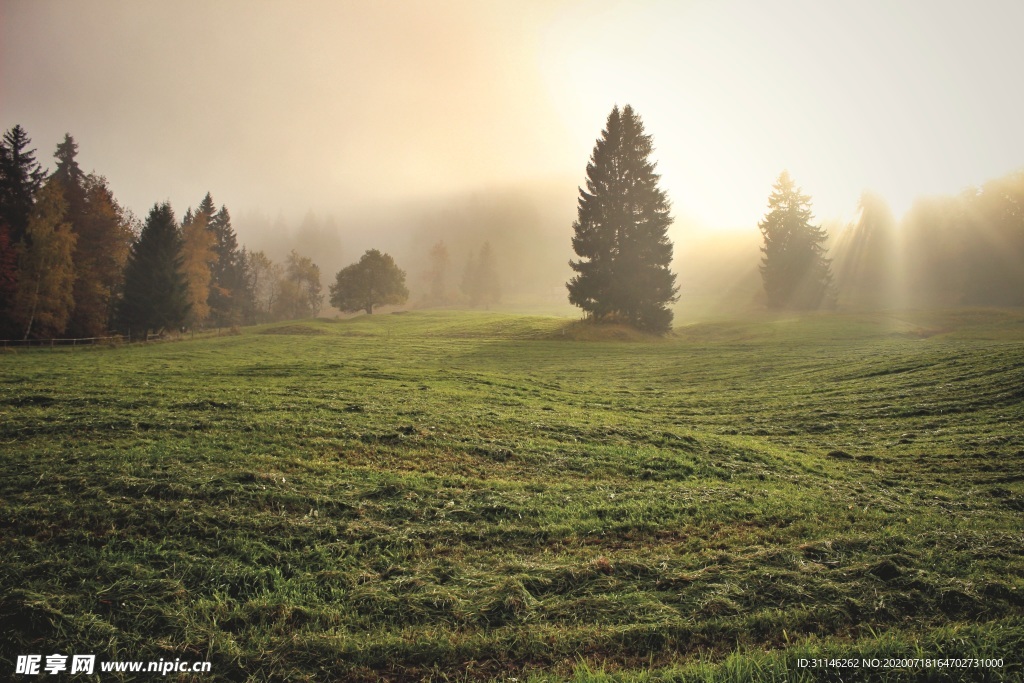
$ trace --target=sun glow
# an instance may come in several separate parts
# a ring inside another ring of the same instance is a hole
[[[672,3],[570,5],[550,23],[540,53],[549,93],[582,159],[587,157],[611,104],[632,104],[655,141],[655,158],[677,212],[708,228],[750,230],[760,220],[773,179],[786,168],[810,196],[818,219],[852,220],[861,191],[870,188],[885,198],[899,217],[919,195],[953,193],[1024,165],[1024,136],[1017,133],[1011,117],[1024,115],[1024,102],[1005,85],[1005,71],[1024,60],[1024,49],[1011,33],[1024,19],[1024,8],[1016,8],[1017,22],[983,8],[968,21],[962,8],[950,5],[857,3],[844,6],[797,3]]]

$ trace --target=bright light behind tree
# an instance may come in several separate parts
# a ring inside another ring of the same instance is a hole
[[[901,215],[917,196],[958,191],[1024,165],[1024,134],[1020,127],[1024,98],[1011,84],[1020,80],[1024,63],[1024,45],[1015,34],[1024,21],[1024,5],[1014,3],[886,2],[831,3],[734,1],[730,2],[577,3],[567,7],[546,29],[542,56],[549,92],[581,155],[593,144],[592,134],[610,103],[629,103],[641,111],[658,144],[654,154],[677,212],[709,227],[751,229],[765,209],[764,199],[777,173],[786,168],[802,181],[820,218],[851,217],[862,189],[874,189]]]

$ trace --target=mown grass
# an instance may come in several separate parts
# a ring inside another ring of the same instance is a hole
[[[800,669],[799,657],[996,657],[1002,669],[858,671],[853,680],[1019,680],[1024,646],[1024,389],[1024,315],[1002,310],[870,316],[831,315],[716,322],[683,327],[663,341],[601,333],[555,318],[445,312],[309,321],[252,329],[235,336],[115,348],[26,350],[0,357],[0,622],[0,670],[11,672],[18,654],[95,653],[102,659],[210,659],[213,680],[836,680],[844,672]]]

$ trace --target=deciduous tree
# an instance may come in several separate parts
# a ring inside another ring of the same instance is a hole
[[[335,282],[329,288],[331,296],[330,303],[340,310],[349,312],[362,310],[371,315],[375,306],[404,303],[408,299],[409,293],[405,283],[406,273],[398,267],[391,256],[374,249],[366,252],[357,263],[348,266],[337,273]]]
[[[195,214],[187,212],[181,228],[182,244],[182,271],[187,283],[188,298],[190,311],[189,322],[192,326],[202,325],[210,314],[209,300],[210,296],[211,266],[218,259],[214,248],[216,237],[208,227],[209,215],[201,206]]]
[[[289,254],[285,268],[285,275],[279,286],[275,308],[279,317],[293,319],[317,316],[323,304],[323,299],[319,268],[310,257],[303,256],[292,250]]]
[[[113,318],[116,296],[122,282],[125,266],[134,236],[126,213],[114,198],[105,178],[91,173],[83,179],[85,196],[84,209],[72,224],[76,237],[74,260],[75,267],[74,306],[67,332],[70,336],[81,337],[100,336],[110,328]]]
[[[66,218],[67,206],[59,185],[51,181],[43,186],[31,211],[25,237],[19,246],[18,278],[12,317],[23,332],[23,338],[51,338],[64,332],[72,309],[74,273],[72,257],[76,239]]]

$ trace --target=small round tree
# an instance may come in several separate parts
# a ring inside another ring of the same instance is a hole
[[[405,272],[398,268],[391,256],[376,250],[368,250],[358,262],[346,267],[337,273],[335,283],[330,285],[330,303],[343,312],[353,312],[362,310],[371,315],[375,306],[404,303],[408,299],[409,293],[405,285]]]

